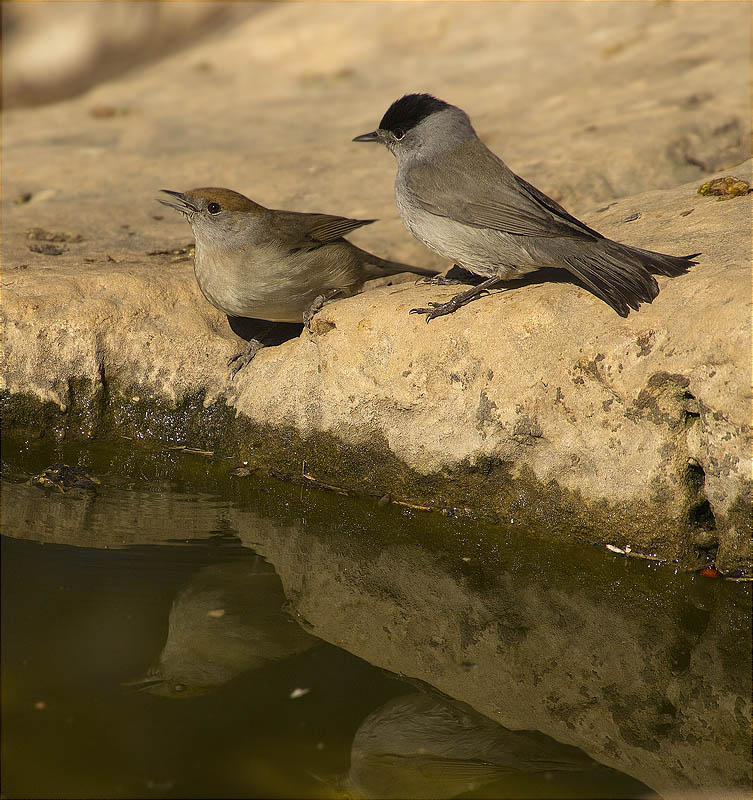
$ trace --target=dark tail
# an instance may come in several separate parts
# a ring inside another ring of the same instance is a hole
[[[371,254],[366,254],[368,257],[366,261],[367,266],[371,268],[369,279],[373,279],[401,273],[408,272],[424,276],[435,276],[442,270],[424,268],[392,261],[385,260]]]
[[[627,317],[630,309],[638,310],[641,302],[651,303],[660,291],[653,274],[676,276],[684,273],[696,263],[693,259],[700,254],[678,257],[659,253],[625,245],[605,239],[592,243],[589,249],[564,256],[567,267],[588,289],[611,306],[620,316]]]

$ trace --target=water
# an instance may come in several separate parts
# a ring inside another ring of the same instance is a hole
[[[556,545],[539,535],[306,488],[257,476],[229,477],[233,464],[173,450],[6,441],[3,453],[3,797],[392,797],[609,798],[700,797],[744,796],[750,784],[750,586],[674,574],[670,567],[630,560],[575,545]],[[86,465],[101,482],[94,490],[49,491],[25,484],[30,476],[57,462]]]

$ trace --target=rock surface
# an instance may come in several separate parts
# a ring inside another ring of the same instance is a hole
[[[195,418],[227,404],[234,450],[261,463],[276,439],[283,442],[274,466],[287,474],[311,473],[324,482],[533,523],[555,536],[564,533],[695,564],[711,556],[728,571],[750,566],[750,195],[721,202],[695,194],[700,183],[728,173],[751,183],[748,143],[747,5],[628,4],[606,8],[572,5],[282,4],[139,71],[56,105],[7,111],[4,129],[4,380],[7,391],[69,409],[90,407],[94,432],[100,410],[119,406],[134,435],[186,437],[187,421],[156,425],[156,409],[182,408],[192,398]],[[612,239],[672,253],[702,252],[699,265],[680,279],[660,279],[661,294],[625,321],[585,291],[569,283],[531,283],[494,295],[427,326],[407,310],[453,291],[407,284],[384,287],[325,307],[311,332],[264,351],[232,383],[224,363],[239,345],[223,317],[203,301],[193,279],[189,255],[171,254],[192,240],[185,222],[153,203],[157,189],[226,184],[270,206],[383,218],[351,238],[384,257],[443,266],[402,228],[391,201],[392,163],[388,153],[349,144],[351,136],[373,128],[390,101],[414,89],[428,89],[468,109],[480,134],[517,171]],[[244,420],[255,435],[238,441]],[[322,448],[322,436],[342,451]]]

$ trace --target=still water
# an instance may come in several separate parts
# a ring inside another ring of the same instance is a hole
[[[5,442],[3,450],[2,630],[3,798],[165,797],[649,798],[746,796],[750,786],[750,586],[675,574],[671,567],[636,561],[572,544],[558,545],[533,532],[451,518],[231,472],[236,465],[174,450],[42,442]],[[100,483],[63,492],[29,485],[28,479],[57,461],[85,466]]]

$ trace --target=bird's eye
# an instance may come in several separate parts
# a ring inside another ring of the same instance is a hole
[[[218,214],[222,210],[220,204],[214,202],[210,202],[207,207],[208,212],[213,215]]]
[[[398,128],[393,131],[393,134],[396,140],[400,140],[404,138],[405,134],[404,130],[400,128]]]

